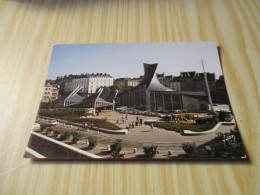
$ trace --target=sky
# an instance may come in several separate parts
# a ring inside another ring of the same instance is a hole
[[[165,72],[166,75],[170,75],[179,76],[180,72],[190,71],[203,72],[201,61],[203,59],[206,72],[215,73],[217,78],[222,74],[216,42],[169,42],[165,43],[128,43],[106,44],[54,44],[47,79],[55,80],[57,76],[62,76],[71,74],[92,73],[105,73],[110,74],[113,78],[130,77],[130,78],[142,76],[144,73],[143,63],[158,63],[156,72],[161,73]]]

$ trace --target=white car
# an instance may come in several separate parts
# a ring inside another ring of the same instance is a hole
[[[59,123],[55,120],[49,120],[48,119],[47,124],[52,125],[57,125]]]

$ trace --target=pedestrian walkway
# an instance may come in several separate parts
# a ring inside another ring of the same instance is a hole
[[[195,142],[199,142],[211,140],[215,138],[217,132],[226,133],[230,132],[231,129],[234,129],[234,125],[227,125],[229,126],[221,125],[219,128],[215,133],[203,135],[185,136],[184,136],[179,133],[174,132],[176,131],[171,131],[163,129],[160,129],[154,126],[152,131],[150,125],[144,125],[144,124],[141,126],[135,126],[132,130],[132,127],[127,135],[110,135],[111,137],[123,139],[133,141],[143,142],[160,143],[174,143]],[[126,114],[122,114],[118,112],[113,112],[112,114],[110,113],[103,112],[97,117],[102,118],[107,118],[109,122],[116,124],[120,127],[124,128],[128,127],[130,121],[131,122],[135,122],[137,116],[138,116],[138,119],[143,119],[144,121],[149,120],[160,120],[159,117],[139,115],[137,115],[128,114],[128,118],[124,124],[121,120],[118,125],[117,120],[122,118],[122,116],[126,117]]]

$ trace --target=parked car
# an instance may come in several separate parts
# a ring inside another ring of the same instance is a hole
[[[57,125],[59,123],[55,120],[49,120],[48,119],[47,124],[52,125]]]

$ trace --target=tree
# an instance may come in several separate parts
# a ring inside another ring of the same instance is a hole
[[[60,141],[61,140],[66,140],[70,138],[71,134],[71,132],[67,131],[64,132],[64,131],[59,132],[61,133]]]
[[[120,139],[116,139],[114,143],[114,145],[113,143],[110,147],[111,149],[111,153],[114,153],[119,154],[122,149],[122,140]]]
[[[152,145],[150,146],[144,146],[143,148],[145,155],[146,155],[153,158],[155,155],[159,153],[158,148],[158,146],[156,145]]]
[[[48,126],[47,124],[40,124],[40,129],[41,131],[45,130]]]
[[[88,139],[90,149],[91,148],[95,148],[97,146],[98,142],[98,141],[95,137],[89,136]]]
[[[234,132],[232,129],[229,133],[222,134],[224,133],[217,133],[218,136],[215,139],[215,157],[226,157],[230,158],[234,157],[235,158],[240,158],[246,155],[245,154],[245,153],[240,136],[237,130],[235,128]],[[224,137],[225,139],[225,146],[224,143]]]
[[[197,148],[195,144],[193,143],[184,143],[186,144],[182,144],[182,147],[186,154],[192,157],[195,157],[197,152]]]
[[[75,144],[80,140],[81,135],[77,134],[79,133],[73,132],[72,135],[73,136],[72,143]]]
[[[54,137],[57,137],[60,133],[60,131],[58,130],[54,130]]]

